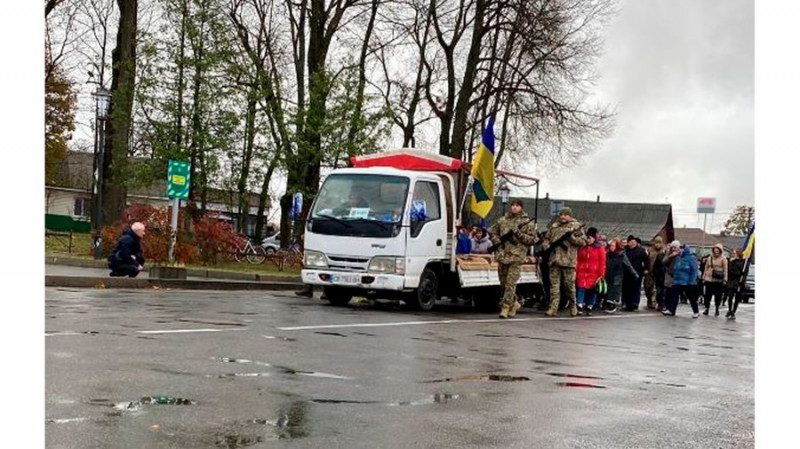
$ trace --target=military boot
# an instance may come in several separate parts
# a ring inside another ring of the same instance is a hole
[[[509,318],[510,306],[507,304],[503,303],[501,309],[501,313],[500,311],[499,317],[504,319]]]
[[[514,317],[519,309],[523,306],[522,305],[519,301],[515,301],[511,306],[509,311],[508,313],[508,317]]]
[[[557,317],[558,315],[558,306],[559,301],[556,297],[556,299],[551,299],[549,306],[545,314],[546,315],[550,317]]]
[[[574,317],[578,315],[578,309],[576,304],[574,301],[570,301],[569,308],[569,313],[571,317]]]

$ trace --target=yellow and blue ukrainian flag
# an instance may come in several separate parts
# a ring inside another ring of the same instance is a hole
[[[743,243],[742,248],[743,254],[742,252],[742,257],[745,261],[749,258],[753,250],[754,245],[755,231],[755,224],[754,222],[750,229],[746,238]]]
[[[482,137],[482,140],[473,163],[471,175],[473,179],[471,201],[471,209],[474,213],[482,218],[486,218],[493,205],[494,165],[495,136],[493,130],[495,119],[494,115],[492,115]]]

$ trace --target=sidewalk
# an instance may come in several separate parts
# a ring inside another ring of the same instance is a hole
[[[98,261],[83,259],[50,256],[45,258],[45,287],[98,288],[162,288],[212,290],[295,290],[301,287],[299,276],[267,276],[246,272],[236,272],[197,268],[187,268],[187,280],[150,278],[147,269],[134,278],[109,277],[110,270],[105,267],[105,261]]]

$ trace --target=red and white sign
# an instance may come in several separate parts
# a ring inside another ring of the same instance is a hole
[[[716,205],[716,199],[713,197],[699,197],[697,201],[697,213],[714,213]]]

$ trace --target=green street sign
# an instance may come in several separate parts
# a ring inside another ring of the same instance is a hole
[[[190,180],[190,164],[186,162],[169,160],[167,178],[167,194],[168,198],[188,199]]]

